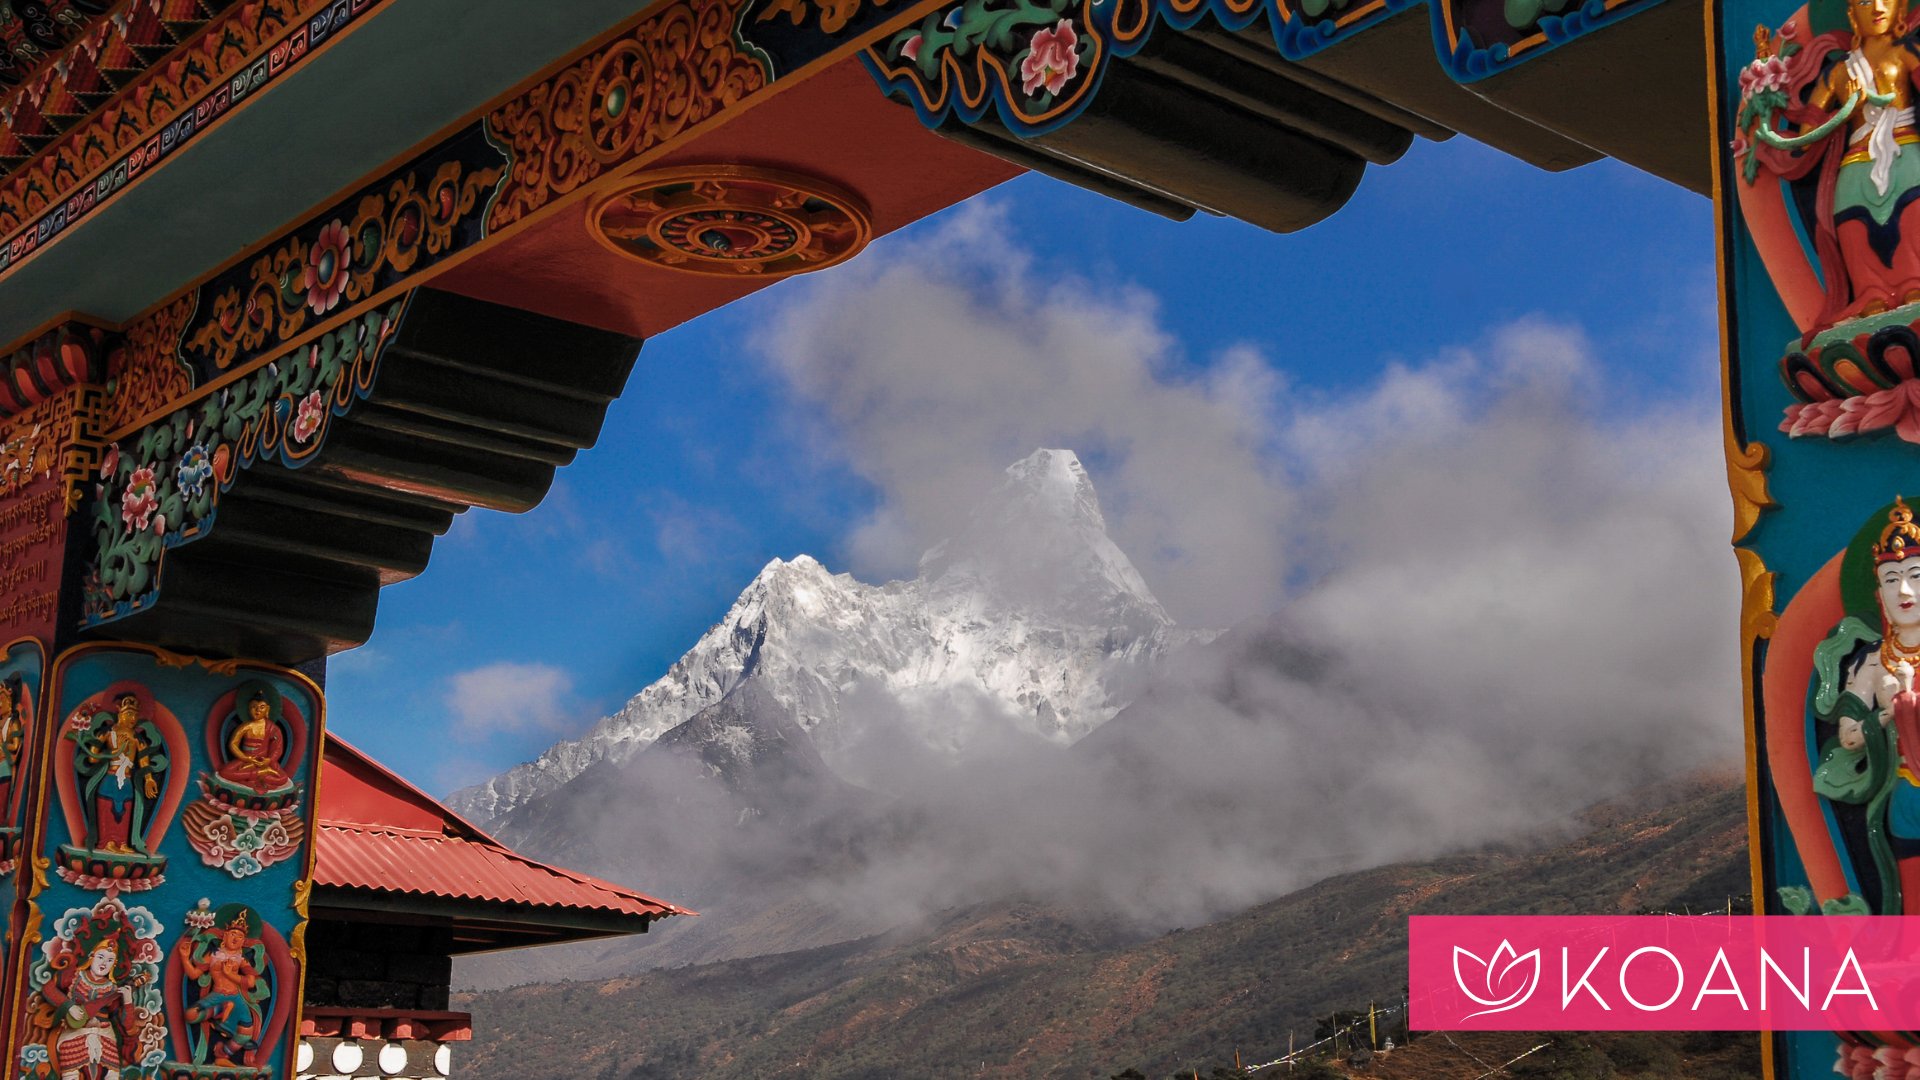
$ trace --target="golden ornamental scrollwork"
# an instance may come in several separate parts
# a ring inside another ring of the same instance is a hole
[[[349,213],[330,216],[257,257],[249,264],[246,282],[222,290],[212,298],[212,317],[183,339],[182,345],[223,373],[239,362],[296,337],[337,310],[369,298],[395,278],[412,270],[423,256],[436,257],[452,249],[456,229],[494,187],[501,173],[498,168],[472,168],[460,161],[440,162],[430,179],[412,168],[359,198]]]
[[[1734,515],[1732,542],[1738,544],[1748,536],[1764,511],[1776,505],[1768,489],[1767,472],[1770,462],[1770,452],[1764,444],[1755,443],[1740,446],[1730,431],[1726,441],[1727,474]]]
[[[620,255],[652,265],[693,273],[779,277],[821,269],[848,260],[868,243],[874,231],[865,205],[854,196],[824,181],[783,172],[735,166],[695,166],[641,174],[619,190],[597,202],[588,214],[588,226],[597,240]]]
[[[0,424],[0,497],[14,496],[36,482],[58,478],[61,487],[57,497],[63,515],[72,515],[84,500],[85,487],[97,469],[103,445],[96,441],[105,404],[105,393],[98,387],[83,385],[59,392]]]
[[[490,139],[513,158],[486,225],[491,232],[520,220],[602,175],[608,168],[666,142],[767,87],[770,77],[763,61],[739,47],[733,32],[742,4],[739,0],[695,0],[670,6],[611,43],[492,112],[485,121]]]
[[[127,345],[122,365],[108,372],[110,398],[103,419],[105,431],[112,431],[184,398],[193,386],[188,370],[178,357],[177,348],[181,336],[194,311],[197,294],[189,293],[140,318],[126,330]]]
[[[60,463],[65,505],[64,511],[69,517],[78,511],[86,496],[86,485],[97,476],[104,449],[101,437],[106,430],[105,420],[110,408],[108,395],[101,387],[83,386],[72,392],[73,422],[71,439],[62,451]]]
[[[311,895],[313,884],[310,876],[304,876],[295,881],[293,887],[293,906],[299,920],[290,937],[289,950],[298,964],[305,965],[307,956],[306,945],[306,937],[309,924]]]
[[[173,652],[157,646],[149,646],[156,663],[164,669],[185,669],[196,665],[217,676],[234,677],[240,671],[241,661],[233,658],[215,660],[196,655]]]
[[[783,15],[787,16],[793,26],[802,26],[817,12],[819,30],[826,34],[836,34],[844,30],[851,20],[865,8],[886,8],[893,0],[816,0],[771,0],[755,18],[754,23],[764,23]]]
[[[1767,569],[1761,555],[1749,548],[1735,548],[1741,575],[1741,635],[1745,653],[1750,657],[1752,646],[1757,641],[1771,638],[1777,626],[1775,587],[1777,575]]]

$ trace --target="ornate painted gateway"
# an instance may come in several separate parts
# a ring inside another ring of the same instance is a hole
[[[1769,912],[1807,915],[1920,913],[1920,616],[1920,457],[1920,143],[1913,112],[1920,95],[1920,55],[1913,46],[1917,15],[1904,0],[1727,3],[1713,19],[1722,252],[1727,452],[1745,597],[1741,631],[1750,690],[1755,888]],[[1773,1058],[1780,1076],[1908,1076],[1920,1067],[1920,1040],[1911,1032],[1776,1035]]]
[[[1610,155],[1719,201],[1727,317],[1727,435],[1752,677],[1758,889],[1778,911],[1906,911],[1920,886],[1920,716],[1920,529],[1907,505],[1920,506],[1920,145],[1914,15],[1896,0],[1165,0],[246,0],[0,1],[0,625],[0,1060],[17,1080],[291,1076],[303,1023],[302,1010],[381,1009],[395,1032],[458,1027],[339,996],[339,979],[310,977],[313,934],[351,936],[310,908],[324,720],[323,659],[366,640],[381,586],[422,572],[435,537],[469,506],[521,511],[537,503],[625,388],[642,340],[790,274],[827,270],[884,234],[1028,169],[1175,219],[1225,213],[1283,233],[1323,219],[1419,138],[1469,136],[1552,171]],[[1867,1075],[1914,1045],[1906,1034],[1780,1039],[1779,1076]],[[328,901],[341,926],[394,902],[356,877]],[[591,933],[631,932],[674,908],[632,896]],[[444,936],[413,947],[449,952],[463,899],[406,916]],[[427,811],[397,794],[353,818]]]

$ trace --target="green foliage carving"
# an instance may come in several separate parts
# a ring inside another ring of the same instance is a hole
[[[98,625],[149,605],[157,592],[163,550],[203,536],[214,524],[219,495],[241,471],[264,457],[297,467],[320,448],[333,416],[344,414],[371,389],[379,358],[406,310],[404,299],[367,312],[108,446],[88,513],[94,544],[85,585],[84,625]]]

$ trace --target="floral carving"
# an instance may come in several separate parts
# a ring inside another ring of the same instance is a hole
[[[325,413],[321,392],[316,389],[300,400],[291,430],[292,438],[295,443],[303,444],[311,440],[320,427]]]
[[[371,390],[379,362],[405,311],[404,299],[361,315],[189,405],[113,442],[106,450],[93,494],[93,564],[87,576],[84,619],[92,626],[145,606],[155,587],[163,549],[198,538],[212,519],[221,492],[230,487],[239,470],[266,456],[296,467],[321,448],[332,417],[343,414]]]
[[[950,109],[971,123],[994,107],[1000,120],[1024,136],[1044,133],[1072,118],[1089,101],[1108,52],[1108,36],[1096,20],[1098,5],[1089,0],[967,0],[959,5],[929,14],[919,25],[902,30],[886,44],[867,50],[868,66],[890,91],[904,92],[927,124],[937,125]]]
[[[219,278],[201,291],[212,293],[211,312],[183,339],[182,352],[199,361],[204,378],[250,360],[304,331],[312,320],[343,304],[364,300],[418,264],[423,254],[440,255],[452,250],[455,230],[472,224],[482,200],[501,175],[497,167],[470,167],[458,160],[433,163],[429,159],[349,202],[350,212],[324,216],[245,265],[232,285]]]
[[[350,243],[345,224],[335,220],[322,227],[318,236],[306,256],[302,281],[307,305],[315,315],[324,315],[336,306],[347,289],[350,258]]]
[[[609,168],[669,140],[763,90],[771,80],[765,63],[737,45],[733,31],[740,6],[737,0],[689,0],[671,5],[616,40],[494,111],[485,120],[489,137],[511,155],[512,163],[487,220],[489,232],[517,222],[603,174]]]
[[[1060,19],[1051,30],[1039,30],[1032,35],[1029,53],[1021,65],[1024,93],[1034,97],[1043,87],[1046,94],[1058,96],[1079,68],[1079,58],[1076,53],[1077,38],[1070,20]]]
[[[132,470],[120,497],[120,517],[127,530],[136,532],[148,529],[159,505],[158,486],[155,480],[155,468],[150,465],[144,465]],[[165,519],[163,515],[154,531],[162,535],[165,531]]]

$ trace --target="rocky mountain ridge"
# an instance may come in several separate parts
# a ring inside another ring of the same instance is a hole
[[[1640,789],[1582,814],[1580,830],[1338,876],[1205,926],[1138,936],[1091,911],[1066,911],[1022,900],[957,906],[917,924],[810,950],[655,970],[604,981],[551,982],[473,995],[459,1004],[474,1013],[476,1035],[461,1066],[477,1079],[604,1076],[643,1080],[682,1076],[872,1080],[886,1076],[1104,1079],[1131,1065],[1154,1077],[1204,1075],[1242,1050],[1251,1063],[1312,1040],[1315,1017],[1397,999],[1406,984],[1406,917],[1413,914],[1562,914],[1715,911],[1749,890],[1744,789],[1738,776],[1697,774]],[[1527,1075],[1713,1080],[1755,1075],[1758,1040],[1749,1035],[1710,1062],[1692,1058],[1690,1045],[1625,1056],[1600,1071],[1532,1072]],[[1486,1068],[1437,1038],[1429,1055],[1409,1054],[1398,1072],[1377,1059],[1365,1076],[1476,1077]],[[1488,1060],[1501,1062],[1541,1040],[1535,1039]]]
[[[963,530],[925,553],[916,578],[873,586],[831,571],[809,555],[769,562],[715,626],[661,677],[580,738],[556,744],[536,759],[448,799],[458,812],[480,822],[497,822],[605,762],[618,766],[750,681],[784,710],[830,762],[859,782],[861,743],[908,739],[930,754],[960,754],[974,741],[1006,730],[1063,746],[1079,740],[1122,709],[1152,667],[1185,646],[1211,641],[1216,633],[1178,628],[1110,536],[1092,481],[1072,451],[1043,448],[1007,469],[999,485],[973,509]]]

